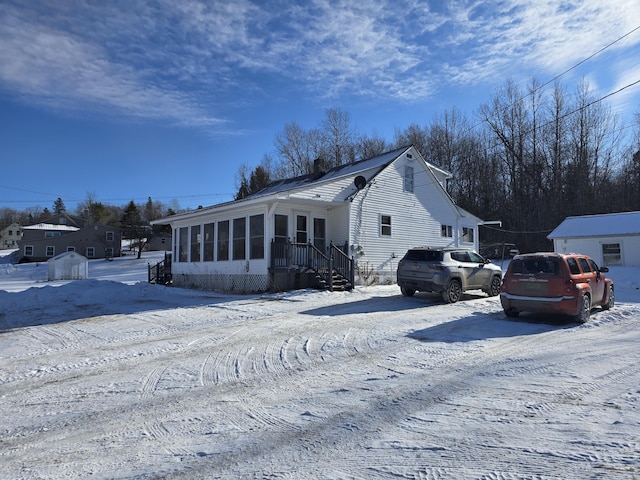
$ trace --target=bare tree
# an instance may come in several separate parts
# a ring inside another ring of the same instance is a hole
[[[355,161],[355,149],[356,139],[355,132],[351,124],[351,119],[349,113],[335,107],[325,109],[325,117],[321,124],[322,137],[326,154],[325,162],[329,167],[338,166],[347,163],[351,163]]]

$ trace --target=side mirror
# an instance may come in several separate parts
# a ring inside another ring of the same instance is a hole
[[[609,271],[608,267],[600,267],[599,271],[603,273],[608,273]]]

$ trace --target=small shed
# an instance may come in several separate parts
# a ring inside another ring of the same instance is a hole
[[[554,242],[554,251],[562,253],[581,253],[591,256],[599,265],[614,266],[640,266],[640,211],[568,217],[546,237]]]
[[[88,278],[88,259],[85,257],[75,252],[66,252],[51,258],[47,261],[48,267],[48,280],[75,280]]]

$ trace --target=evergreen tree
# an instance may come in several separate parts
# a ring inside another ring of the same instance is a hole
[[[55,215],[57,215],[62,214],[66,212],[66,208],[63,201],[59,196],[54,203],[53,206],[53,211]]]
[[[143,222],[141,215],[140,210],[133,200],[131,200],[124,209],[121,222],[123,233],[123,238],[135,241],[138,250],[137,259],[141,258],[142,250],[147,243],[151,234],[151,230],[149,226]]]

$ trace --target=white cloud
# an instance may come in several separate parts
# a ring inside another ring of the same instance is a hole
[[[4,66],[0,71],[0,79],[7,89],[23,99],[55,109],[99,111],[104,114],[113,114],[150,119],[162,119],[182,124],[203,126],[220,124],[222,120],[211,117],[201,110],[187,94],[176,89],[164,89],[144,79],[144,70],[139,71],[132,65],[122,64],[111,61],[108,54],[101,45],[88,42],[81,38],[28,20],[10,12],[2,18],[2,28],[0,32],[0,63]]]
[[[141,1],[124,4],[75,2],[71,5],[32,1],[5,7],[0,16],[0,86],[16,95],[55,108],[99,110],[144,118],[165,119],[187,125],[213,125],[221,121],[209,112],[230,108],[237,102],[251,102],[274,82],[291,86],[285,94],[301,93],[338,99],[347,94],[408,101],[429,99],[450,85],[467,87],[479,84],[498,86],[508,77],[550,79],[631,29],[640,17],[640,4],[635,0],[556,1],[552,0],[466,0],[429,4],[421,0],[313,0],[302,6],[283,0],[271,2],[236,1],[166,0],[154,4]],[[623,44],[639,44],[638,35]]]

